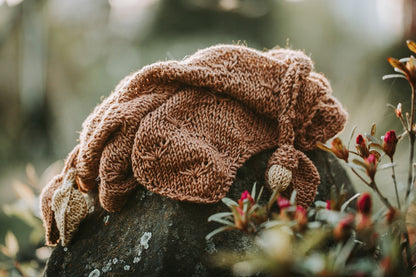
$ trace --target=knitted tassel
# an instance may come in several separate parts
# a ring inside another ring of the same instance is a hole
[[[56,224],[59,231],[61,244],[64,246],[68,245],[74,235],[78,229],[80,222],[88,215],[88,206],[83,194],[73,185],[76,185],[76,172],[74,169],[70,169],[64,178],[62,186],[56,190],[52,198],[51,210],[54,211]]]

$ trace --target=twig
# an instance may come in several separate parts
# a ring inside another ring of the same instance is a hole
[[[396,178],[395,171],[395,166],[393,165],[392,168],[392,177],[394,184],[396,196],[396,198],[399,210],[401,209],[400,201],[398,191]],[[393,157],[390,158],[391,160],[392,165],[393,163]]]
[[[379,197],[382,201],[389,209],[393,209],[393,207],[390,203],[387,198],[383,196],[381,192],[379,190],[375,182],[373,180],[371,183],[367,181],[353,168],[350,169],[355,173],[356,176],[360,178],[360,180],[364,182],[367,185],[373,189],[377,193]]]
[[[408,181],[408,185],[406,193],[406,201],[410,193],[412,184],[413,166],[414,147],[415,139],[415,135],[412,130],[409,134],[410,142],[410,149],[409,164]]]
[[[405,244],[406,260],[408,265],[407,265],[410,272],[413,272],[412,268],[413,268],[412,260],[411,255],[410,243],[409,238],[408,232],[406,226],[405,228],[405,232],[404,230],[403,235],[405,239]]]
[[[414,122],[415,108],[416,110],[415,99],[416,101],[415,92],[415,87],[411,84],[412,92],[411,113],[410,120],[410,124],[408,132],[409,132],[410,146],[409,168],[408,177],[408,185],[406,193],[406,201],[408,198],[411,190],[413,175],[413,163],[414,151],[415,135],[415,131],[413,128]]]
[[[374,181],[370,184],[370,187],[374,189],[378,195],[379,197],[382,201],[387,207],[387,208],[391,210],[391,209],[395,209],[394,208],[390,203],[387,198],[383,196],[381,192],[379,191],[378,187]]]
[[[355,174],[356,176],[360,178],[360,180],[366,184],[367,185],[371,187],[371,184],[364,179],[354,168],[351,168],[351,169]]]

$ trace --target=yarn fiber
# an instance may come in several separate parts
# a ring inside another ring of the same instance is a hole
[[[197,52],[184,60],[159,62],[145,67],[121,81],[116,88],[85,120],[78,144],[70,154],[63,172],[52,180],[44,189],[41,196],[42,214],[48,244],[55,244],[59,238],[54,211],[51,207],[53,194],[62,184],[65,174],[73,167],[76,171],[76,182],[80,191],[98,190],[99,201],[105,210],[118,211],[122,208],[131,192],[140,184],[151,191],[177,200],[204,203],[216,202],[225,196],[234,180],[237,170],[251,156],[266,149],[277,148],[270,159],[269,167],[273,172],[265,175],[275,187],[277,182],[290,182],[289,190],[297,189],[297,203],[307,208],[313,200],[319,183],[319,175],[314,165],[303,152],[315,148],[316,142],[324,142],[342,130],[346,122],[347,115],[340,104],[333,96],[329,83],[323,75],[314,72],[311,59],[302,52],[288,49],[275,49],[263,52],[239,45],[218,45]]]

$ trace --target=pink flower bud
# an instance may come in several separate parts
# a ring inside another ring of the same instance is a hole
[[[367,158],[364,158],[364,162],[367,175],[369,176],[372,182],[374,181],[374,177],[376,173],[377,169],[377,158],[374,154],[370,154]]]
[[[358,153],[362,156],[360,157],[366,158],[368,157],[370,153],[368,147],[367,147],[365,138],[364,138],[361,134],[357,136],[356,141],[356,146]]]
[[[326,200],[326,208],[327,210],[331,210],[331,200]]]
[[[400,211],[394,208],[391,208],[387,211],[386,216],[386,220],[388,224],[391,224],[399,217]]]
[[[297,206],[296,209],[295,215],[295,219],[298,223],[298,225],[299,231],[304,230],[306,226],[308,223],[308,217],[306,213],[306,209],[305,208],[301,206]]]
[[[250,205],[250,206],[255,204],[255,202],[250,193],[247,190],[243,192],[239,200],[238,201],[240,208],[242,208],[245,200],[247,199],[249,201]]]
[[[356,140],[356,144],[358,145],[362,145],[364,144],[365,146],[365,140],[361,134],[357,136]]]
[[[374,154],[370,154],[368,158],[366,159],[369,163],[374,164],[377,162],[377,159],[375,155]]]
[[[396,147],[398,140],[397,138],[394,130],[389,130],[391,131],[386,132],[383,142],[383,151],[391,158],[392,158],[395,152]]]
[[[369,215],[371,213],[372,203],[371,195],[368,193],[363,193],[359,198],[357,202],[357,206],[358,212],[365,215]]]
[[[289,200],[281,196],[278,196],[277,201],[277,203],[280,209],[282,210],[291,206],[291,204]]]
[[[341,219],[336,226],[333,231],[334,236],[336,240],[340,241],[344,241],[348,239],[350,237],[352,229],[354,225],[355,217],[353,214],[348,214],[348,215]]]

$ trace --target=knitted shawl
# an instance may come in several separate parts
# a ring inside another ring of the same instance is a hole
[[[346,113],[333,95],[329,84],[324,76],[313,71],[313,62],[303,52],[286,49],[275,49],[263,52],[239,45],[220,45],[201,50],[180,61],[169,61],[159,62],[145,67],[121,81],[116,88],[85,120],[78,144],[69,155],[62,173],[55,177],[44,189],[41,196],[41,207],[48,245],[58,242],[59,234],[56,219],[60,209],[53,207],[53,198],[60,187],[72,180],[73,188],[82,192],[97,191],[101,206],[108,211],[119,211],[124,205],[129,194],[140,185],[155,193],[178,200],[202,203],[213,203],[224,197],[232,184],[237,170],[249,157],[263,150],[276,148],[269,161],[269,168],[274,165],[281,165],[292,173],[291,183],[288,191],[297,189],[297,204],[308,207],[314,199],[319,181],[319,175],[314,165],[303,152],[315,148],[316,142],[324,142],[342,130],[346,122]],[[78,198],[67,195],[65,204],[76,203]]]

